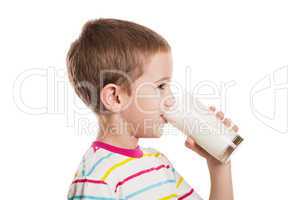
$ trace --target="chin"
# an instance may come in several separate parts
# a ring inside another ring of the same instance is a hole
[[[153,138],[160,138],[162,136],[163,130],[159,130],[161,129],[157,130],[157,131],[154,135],[153,133]]]
[[[159,138],[163,135],[161,133],[153,135],[152,139],[153,138]]]
[[[141,138],[160,138],[161,136],[161,134],[157,135],[159,134],[150,134],[148,135],[143,135],[138,137]]]
[[[141,138],[160,138],[162,135],[162,130],[158,130],[154,133],[146,133],[140,136],[137,137]]]
[[[143,133],[141,134],[137,134],[137,136],[135,137],[142,138],[159,138],[161,137],[163,132],[163,128],[165,124],[166,123],[158,122],[154,124],[153,123],[150,129],[149,126],[147,128],[145,127],[142,128],[137,131],[137,133]]]

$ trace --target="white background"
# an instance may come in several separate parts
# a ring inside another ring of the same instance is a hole
[[[239,200],[262,199],[283,200],[282,199],[299,199],[299,131],[297,125],[299,106],[299,98],[300,12],[300,5],[295,1],[263,1],[187,1],[179,3],[171,1],[86,1],[77,2],[73,1],[9,1],[0,3],[1,103],[1,142],[0,146],[1,158],[1,199],[66,199],[67,191],[81,157],[94,138],[97,130],[95,118],[74,94],[66,76],[65,56],[70,44],[78,35],[82,26],[87,20],[102,17],[126,19],[148,26],[164,36],[172,45],[174,60],[174,79],[184,84],[186,80],[190,80],[192,86],[205,79],[222,91],[222,83],[233,81],[233,85],[226,92],[214,93],[207,103],[216,105],[220,109],[240,127],[240,133],[246,140],[232,158],[232,164],[235,199]],[[184,138],[180,133],[173,130],[159,139],[141,139],[141,145],[154,147],[165,153],[184,177],[204,198],[208,199],[210,185],[206,162],[196,154],[184,147]],[[187,65],[191,72],[186,72]]]

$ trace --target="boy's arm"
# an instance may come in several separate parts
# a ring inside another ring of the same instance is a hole
[[[233,200],[233,188],[232,183],[231,168],[231,164],[230,160],[226,165],[221,163],[211,156],[202,148],[198,145],[195,142],[192,138],[188,137],[185,144],[186,146],[197,153],[203,157],[207,159],[207,162],[210,175],[211,184],[210,195],[209,200]]]
[[[190,137],[187,137],[187,139],[185,143],[185,146],[192,150],[207,160],[208,167],[210,175],[211,185],[210,195],[209,200],[232,200],[234,199],[232,181],[231,168],[231,164],[230,160],[227,164],[223,164],[214,158],[209,154]],[[223,120],[224,125],[228,128],[231,124],[231,121],[228,119],[224,119],[224,115],[223,112],[218,112],[217,111],[216,116],[219,120]],[[215,110],[215,109],[212,105],[210,108],[209,106],[209,111],[213,112],[214,114]],[[235,125],[234,129],[237,133],[238,127]]]
[[[230,160],[227,164],[212,163],[209,163],[211,161],[208,161],[208,166],[210,175],[211,184],[210,195],[209,200],[234,200],[233,193],[232,179],[231,172],[231,164]]]

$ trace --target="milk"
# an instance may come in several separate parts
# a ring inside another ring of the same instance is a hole
[[[216,118],[215,114],[209,111],[207,106],[187,92],[185,92],[183,96],[175,97],[175,103],[169,109],[164,111],[164,116],[170,124],[182,131],[185,134],[192,137],[196,143],[206,150],[207,152],[218,160],[223,163],[227,163],[230,159],[231,155],[237,147],[243,140],[236,132],[231,129],[226,127],[220,120]]]

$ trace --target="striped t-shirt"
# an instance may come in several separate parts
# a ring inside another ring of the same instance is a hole
[[[146,148],[138,146],[134,149],[126,149],[115,146],[96,140],[86,152],[84,155],[68,191],[68,200],[78,199],[89,200],[159,200],[176,199],[203,200],[175,169],[171,163],[164,154],[152,148]]]

